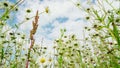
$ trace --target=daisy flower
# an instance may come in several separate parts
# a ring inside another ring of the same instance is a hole
[[[42,67],[47,65],[47,58],[43,56],[41,57],[39,57],[36,62],[40,67],[40,68],[44,68]]]

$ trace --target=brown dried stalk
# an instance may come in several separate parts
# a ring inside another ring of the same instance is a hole
[[[38,27],[38,22],[39,16],[38,15],[38,11],[36,12],[35,21],[32,22],[33,29],[30,31],[30,40],[31,42],[30,47],[28,51],[27,61],[26,64],[26,68],[28,68],[29,63],[30,59],[29,61],[31,49],[33,48],[35,41],[34,36]]]

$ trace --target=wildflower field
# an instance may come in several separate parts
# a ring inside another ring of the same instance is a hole
[[[120,0],[0,0],[0,68],[120,68]]]

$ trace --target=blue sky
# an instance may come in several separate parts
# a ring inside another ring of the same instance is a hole
[[[25,18],[34,16],[35,15],[37,10],[39,10],[39,14],[40,13],[44,11],[46,7],[49,7],[50,12],[48,14],[44,13],[40,15],[38,16],[40,16],[39,21],[39,25],[36,35],[35,34],[36,39],[36,43],[40,43],[41,39],[44,38],[45,45],[53,45],[53,40],[57,38],[59,38],[60,34],[60,29],[64,28],[68,29],[67,30],[66,34],[68,35],[73,34],[77,35],[78,38],[83,38],[83,30],[84,26],[88,25],[89,22],[85,21],[85,17],[88,15],[82,11],[73,4],[73,2],[76,3],[80,3],[81,1],[81,5],[84,6],[85,9],[90,7],[92,7],[88,5],[87,0],[26,0],[20,5],[19,6],[19,11],[17,12],[12,13],[11,15],[13,19],[13,20],[8,21],[9,24],[13,23],[13,24],[22,22]],[[21,24],[20,30],[24,32],[29,33],[30,29],[31,31],[32,25],[32,21],[35,19],[32,19],[26,22],[22,25]],[[31,13],[26,13],[26,10],[29,9],[31,10]],[[95,0],[91,0],[91,3],[95,5]],[[17,0],[8,0],[14,3],[15,2],[17,2]],[[106,7],[108,7],[107,5]]]

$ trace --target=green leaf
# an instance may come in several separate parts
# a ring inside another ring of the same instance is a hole
[[[116,23],[112,23],[113,29],[113,33],[117,42],[120,48],[120,39],[118,29],[116,25],[114,24]]]
[[[17,68],[17,64],[15,64],[11,67],[13,68]]]
[[[6,17],[10,12],[7,8],[5,12],[0,19],[2,20],[6,20]]]
[[[59,65],[60,63],[59,68],[62,68],[62,64],[63,60],[61,55],[58,59]]]
[[[98,10],[93,10],[93,11],[96,16],[98,21],[99,20],[101,23],[103,21],[101,17],[99,15],[97,11]]]
[[[15,25],[15,26],[18,30],[19,26],[16,24]]]
[[[4,56],[4,48],[2,46],[2,48],[1,52],[2,50],[1,55],[1,62],[3,60]]]
[[[113,21],[114,23],[114,15],[113,14],[108,17],[108,22],[107,26],[108,28]]]

